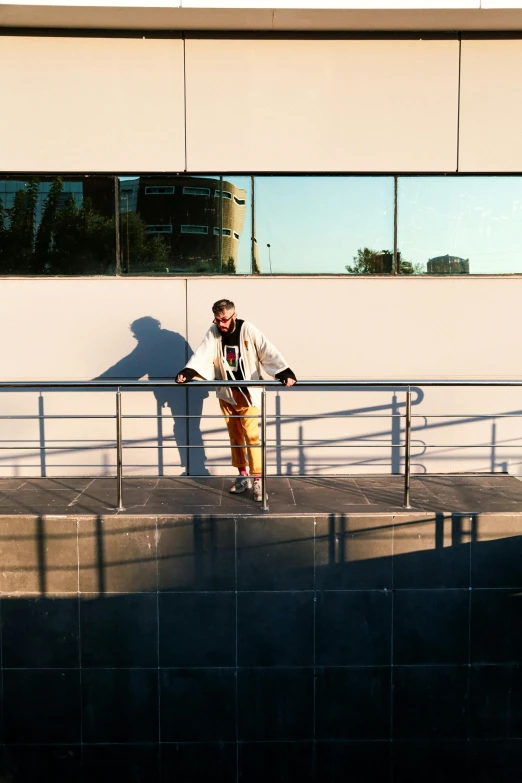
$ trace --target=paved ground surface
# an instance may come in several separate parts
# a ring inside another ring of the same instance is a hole
[[[291,477],[287,478],[271,478],[268,483],[270,512],[275,514],[382,513],[403,511],[404,479],[400,476],[373,476],[352,478]],[[251,490],[239,495],[231,495],[228,490],[233,481],[221,478],[163,478],[155,479],[124,479],[124,514],[149,515],[175,515],[206,514],[236,515],[261,513],[261,504],[254,501]],[[0,515],[28,514],[49,515],[116,514],[116,481],[112,479],[48,479],[0,479]],[[411,505],[413,510],[433,512],[522,512],[522,483],[509,475],[481,475],[472,476],[431,476],[413,477],[411,481]]]

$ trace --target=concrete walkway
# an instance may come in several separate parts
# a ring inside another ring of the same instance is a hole
[[[27,515],[107,515],[115,514],[156,516],[205,515],[224,515],[228,516],[257,515],[261,513],[260,503],[254,502],[251,490],[236,496],[228,492],[232,480],[216,477],[196,479],[163,477],[158,479],[125,479],[123,484],[124,512],[116,512],[116,480],[103,478],[95,479],[0,479],[0,516]],[[270,478],[268,483],[270,513],[275,515],[400,513],[406,511],[403,506],[404,480],[402,476],[387,476],[323,478],[311,477]],[[522,513],[522,482],[505,474],[482,474],[474,476],[440,475],[411,477],[411,511],[465,513]]]

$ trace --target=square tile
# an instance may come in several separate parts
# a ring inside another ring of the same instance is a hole
[[[81,715],[80,670],[62,670],[58,669],[36,670],[23,670],[3,669],[4,719],[4,735],[6,743],[48,744],[61,743],[79,743],[81,738]]]
[[[376,517],[366,516],[350,516],[342,514],[330,514],[328,519],[323,518],[317,519],[316,538],[316,588],[321,589],[339,589],[392,588],[392,515],[384,515]]]
[[[355,506],[367,509],[368,501],[364,494],[354,480],[341,478],[337,479],[330,479],[318,477],[306,477],[302,478],[289,478],[293,498],[298,509],[310,513],[330,513],[342,508]]]
[[[75,497],[73,501],[68,505],[67,513],[72,514],[85,515],[89,514],[105,516],[118,511],[117,502],[117,488],[115,482],[113,488],[106,490],[94,490],[88,489],[80,495]],[[122,501],[124,512],[127,516],[132,513],[147,514],[149,513],[146,503],[151,492],[133,490],[128,488],[123,490]]]
[[[483,514],[476,517],[474,537],[471,549],[471,582],[474,587],[488,588],[486,587],[522,587],[522,575],[520,565],[522,554],[522,515],[506,515]]]
[[[63,515],[67,514],[69,505],[77,497],[77,491],[41,489],[37,491],[28,490],[24,487],[13,493],[7,493],[0,505],[1,514],[5,516],[11,514],[15,515],[36,516],[43,517],[48,515],[57,514]]]
[[[157,591],[156,536],[156,523],[155,519],[118,516],[120,517],[99,517],[95,519],[79,519],[80,591],[93,593],[118,592],[127,593]]]
[[[236,680],[235,671],[230,669],[163,669],[160,676],[161,688],[161,742],[201,742],[234,741],[236,737]]]
[[[96,781],[96,783],[114,783],[114,781],[125,781],[125,783],[157,783],[160,779],[159,748],[158,744],[142,745],[127,744],[121,745],[92,745],[84,744],[82,751],[82,772],[84,781]]]
[[[394,520],[393,563],[395,588],[442,588],[446,587],[461,588],[469,587],[470,545],[472,526],[468,518],[458,514],[445,514],[441,512],[433,514],[413,514],[395,515]]]
[[[367,742],[345,742],[341,741],[329,742],[318,741],[316,745],[316,779],[322,783],[368,783],[372,781],[386,783],[390,778],[390,766],[391,746],[390,742],[371,741]]]
[[[159,635],[160,667],[202,667],[236,666],[236,595],[232,593],[214,592],[216,593],[160,593],[159,598]]]
[[[202,478],[197,478],[189,476],[162,476],[157,479],[156,489],[161,490],[168,490],[173,493],[184,490],[195,491],[202,490],[200,491],[218,493],[222,491],[224,487],[224,479],[218,476]]]
[[[390,739],[391,683],[390,667],[361,667],[339,668],[329,667],[317,669],[316,714],[316,728],[317,738],[323,740],[349,739],[366,740]]]
[[[5,781],[16,781],[16,783],[29,783],[33,781],[49,781],[73,783],[81,783],[81,745],[69,745],[40,745],[36,746],[24,745],[5,746],[3,768],[0,773]]]
[[[389,665],[391,661],[392,593],[373,591],[349,591],[333,592],[329,591],[317,594],[316,613],[316,663],[320,666],[374,665]]]
[[[471,663],[519,663],[522,658],[522,592],[518,590],[489,590],[473,589],[471,596]]]
[[[197,515],[191,518],[158,519],[158,577],[160,590],[235,590],[235,520],[201,516]]]
[[[292,743],[288,742],[262,742],[250,743],[246,742],[239,745],[239,780],[243,783],[264,783],[268,780],[283,781],[287,783],[304,783],[315,779],[313,775],[313,742],[307,742]]]
[[[161,783],[193,783],[207,780],[210,773],[212,783],[233,783],[237,778],[236,747],[235,742],[225,743],[215,743],[196,742],[192,743],[161,743]]]
[[[89,598],[87,594],[82,594],[80,604],[82,667],[158,667],[157,616],[157,593],[149,594],[111,595]]]
[[[416,667],[396,666],[393,671],[393,729],[394,737],[398,739],[465,739],[467,732],[468,694],[468,667],[444,666],[424,666]]]
[[[294,590],[314,588],[314,519],[310,517],[294,517],[281,518],[271,517],[238,519],[237,526],[237,552],[238,590]]]
[[[517,740],[477,741],[472,741],[470,745],[470,783],[519,783],[522,764],[522,739]]]
[[[7,479],[0,479],[0,493],[9,492],[11,493],[17,490],[23,486],[27,483],[27,479],[19,478],[11,478]]]
[[[42,477],[38,478],[28,478],[23,480],[23,489],[27,491],[31,490],[40,492],[41,491],[47,492],[64,490],[71,491],[78,493],[82,491],[95,481],[93,478],[63,478]],[[19,481],[17,479],[13,481]]]
[[[393,779],[402,783],[419,783],[419,771],[422,770],[422,777],[423,783],[446,783],[449,773],[452,779],[463,783],[468,780],[468,751],[467,742],[463,741],[445,742],[431,740],[420,742],[393,742]]]
[[[78,596],[66,594],[61,597],[31,598],[2,598],[2,665],[7,668],[25,667],[30,668],[74,668],[79,666],[79,635]]]
[[[38,517],[30,518],[0,517],[0,593],[7,594],[51,595],[57,593],[78,593],[77,521],[73,519],[57,519]]]
[[[251,668],[238,670],[238,714],[239,739],[247,741],[276,741],[309,740],[313,739],[314,685],[313,668],[273,669],[257,669]]]
[[[252,592],[238,594],[238,666],[312,666],[314,661],[314,597],[312,592]]]
[[[222,504],[222,492],[212,489],[204,487],[199,487],[196,489],[178,489],[174,492],[166,489],[157,489],[149,493],[145,507],[147,513],[162,515],[177,515],[181,513],[183,508],[192,508],[200,510],[199,513],[220,513],[220,508]]]
[[[87,743],[134,743],[158,741],[158,669],[83,669],[82,674],[83,741]]]
[[[395,664],[466,664],[469,659],[469,611],[470,595],[469,590],[448,590],[395,590],[393,615],[394,641],[393,651]]]
[[[522,668],[518,666],[475,666],[471,669],[470,692],[470,733],[473,738],[482,739],[516,738],[522,736]]]

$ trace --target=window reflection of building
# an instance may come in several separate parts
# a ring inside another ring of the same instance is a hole
[[[162,235],[162,239],[169,247],[169,273],[189,271],[201,262],[209,262],[214,265],[210,271],[219,271],[220,263],[230,271],[236,266],[241,235],[243,230],[247,206],[247,191],[237,187],[231,182],[223,180],[221,186],[219,178],[193,177],[144,177],[140,178],[121,178],[120,183],[120,213],[136,212],[144,225],[147,235]]]
[[[465,259],[447,254],[447,255],[430,258],[427,264],[427,274],[470,274],[469,265],[469,259]]]

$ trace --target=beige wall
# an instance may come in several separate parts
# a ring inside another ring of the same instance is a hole
[[[187,161],[189,170],[281,171],[454,170],[456,166],[456,140],[458,97],[458,40],[362,40],[186,40],[187,120]],[[215,122],[212,118],[223,117],[226,121]]]
[[[134,319],[149,315],[160,320],[164,329],[184,337],[195,348],[211,321],[210,304],[223,295],[234,299],[239,314],[255,322],[278,347],[300,378],[395,379],[522,377],[518,352],[512,348],[522,329],[522,314],[516,303],[522,294],[522,279],[368,279],[346,278],[288,279],[205,278],[184,280],[6,280],[0,283],[0,322],[3,334],[10,334],[3,351],[2,379],[93,379],[130,352],[136,344],[128,326]],[[269,392],[269,411],[277,410],[289,417],[282,425],[278,449],[270,448],[270,470],[297,473],[303,464],[308,473],[386,473],[400,468],[400,461],[391,459],[392,442],[399,442],[390,414],[404,411],[404,392],[391,390],[321,392],[282,389]],[[519,390],[426,390],[414,394],[414,412],[426,418],[417,419],[413,437],[415,471],[490,470],[491,464],[520,473],[522,423],[515,419],[495,418],[494,414],[522,412],[522,396]],[[45,443],[59,447],[46,455],[47,475],[95,474],[114,471],[114,419],[78,421],[45,421]],[[40,404],[38,392],[1,393],[1,415],[36,415],[41,404],[46,415],[83,413],[113,415],[113,392],[44,393]],[[31,451],[0,453],[0,475],[39,475],[42,467],[38,421],[14,420],[3,424],[3,439],[13,445],[35,446]],[[125,440],[149,449],[126,448],[125,469],[128,474],[158,474],[160,458],[156,420],[125,421]],[[223,443],[223,450],[208,449],[206,465],[212,473],[230,473],[224,428],[221,419],[208,419],[200,423],[207,445]],[[155,415],[159,408],[152,392],[124,392],[124,413]],[[179,474],[184,470],[176,447],[162,453],[164,474]],[[163,437],[172,437],[172,411],[163,407]],[[204,401],[203,412],[212,416],[220,413],[213,393]],[[323,413],[350,413],[347,418],[320,420]],[[482,445],[466,452],[455,450],[456,444]],[[185,412],[185,391],[180,389],[180,412]],[[271,422],[268,436],[274,441],[279,435]],[[368,419],[353,416],[368,412],[379,416]],[[322,447],[323,441],[336,445],[335,450]],[[478,414],[488,414],[490,418],[478,421]],[[450,414],[456,419],[431,418]],[[77,453],[75,445],[90,447]],[[301,419],[305,415],[317,415],[317,419]]]
[[[5,67],[4,76],[0,81],[0,105],[2,109],[0,128],[0,171],[86,171],[178,170],[184,168],[183,45],[181,39],[155,40],[140,38],[108,38],[0,36],[0,56]]]
[[[518,171],[522,170],[522,146],[520,142],[520,126],[522,119],[522,40],[462,40],[460,139],[459,170],[464,171],[496,171],[501,172]]]
[[[0,128],[0,171],[112,172],[179,171],[364,171],[441,172],[462,171],[520,171],[522,156],[518,133],[522,66],[521,40],[462,40],[460,94],[460,134],[457,125],[459,106],[459,43],[456,38],[441,40],[198,39],[195,33],[184,42],[181,38],[147,38],[0,36],[0,53],[4,62],[16,64],[0,84],[3,121]]]

